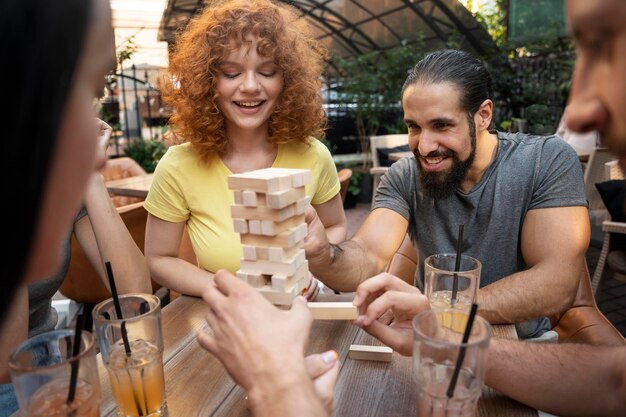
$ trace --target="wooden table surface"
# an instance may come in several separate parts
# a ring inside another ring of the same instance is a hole
[[[107,181],[106,186],[109,191],[117,195],[136,197],[142,198],[146,198],[151,186],[153,178],[153,174],[144,174],[146,175],[141,175],[124,178],[116,180]]]
[[[166,393],[170,417],[218,416],[250,416],[245,404],[245,392],[229,377],[221,363],[212,355],[202,349],[195,339],[196,331],[208,329],[204,316],[207,307],[200,298],[181,296],[163,309],[164,358]],[[402,356],[395,352],[391,363],[352,360],[347,358],[350,344],[381,344],[358,328],[345,321],[316,321],[313,326],[307,353],[314,353],[335,349],[339,354],[341,369],[336,389],[337,408],[333,415],[342,417],[359,416],[415,416],[416,392],[413,386],[411,358]],[[537,416],[537,412],[486,387],[478,407],[478,416]],[[117,416],[106,369],[98,356],[100,381],[102,393],[101,416]],[[494,326],[494,333],[501,337],[516,338],[514,326]]]

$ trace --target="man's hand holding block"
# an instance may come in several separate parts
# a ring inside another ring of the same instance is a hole
[[[355,320],[358,316],[357,308],[350,302],[309,302],[308,306],[312,314],[314,320]]]

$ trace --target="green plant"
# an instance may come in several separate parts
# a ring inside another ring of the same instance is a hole
[[[358,56],[347,59],[335,56],[335,62],[340,75],[335,79],[339,87],[339,102],[344,104],[355,121],[355,126],[362,153],[367,153],[369,149],[369,137],[376,134],[381,127],[385,128],[389,133],[401,132],[404,128],[400,98],[400,92],[408,71],[424,54],[421,50],[423,43],[420,38],[413,42],[403,40],[399,46],[391,50],[367,52]]]
[[[353,173],[350,179],[350,182],[347,188],[347,192],[354,196],[356,196],[360,193],[361,189],[361,183],[363,175],[362,173],[357,171],[353,171]]]
[[[154,139],[150,140],[143,140],[140,139],[136,140],[131,140],[124,150],[125,155],[133,159],[143,167],[146,172],[151,173],[154,171],[158,162],[165,153],[167,149],[167,147],[163,141]]]

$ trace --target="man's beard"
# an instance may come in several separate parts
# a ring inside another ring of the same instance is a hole
[[[419,180],[422,192],[428,197],[436,199],[442,199],[454,193],[466,176],[475,159],[476,147],[476,133],[475,124],[472,116],[468,114],[468,120],[471,150],[470,155],[462,162],[456,152],[448,150],[441,152],[436,150],[430,153],[425,157],[451,157],[453,162],[451,169],[447,172],[426,172],[422,166],[420,159],[420,155],[416,146],[414,153],[419,174]]]

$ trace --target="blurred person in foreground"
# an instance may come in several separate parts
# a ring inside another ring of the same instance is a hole
[[[56,328],[58,320],[57,312],[52,305],[52,298],[64,282],[70,266],[72,250],[72,236],[74,236],[110,295],[109,281],[105,268],[105,262],[110,261],[116,281],[118,293],[151,293],[150,277],[145,258],[133,239],[109,196],[102,173],[94,172],[88,183],[83,206],[75,216],[71,230],[62,241],[61,266],[55,274],[42,280],[28,284],[28,293],[20,292],[19,297],[25,298],[20,302],[14,300],[14,306],[8,314],[11,318],[11,329],[6,329],[13,337],[10,343],[0,344],[0,357],[4,358],[11,354],[15,347],[25,340]],[[12,384],[0,384],[0,417],[12,414],[18,407]],[[97,123],[100,132],[97,150],[97,160],[105,160],[107,144],[112,128],[99,119]],[[0,363],[0,374],[8,375],[7,362]],[[24,328],[28,330],[25,338],[25,333]]]
[[[0,334],[0,363],[5,364],[16,345],[27,338],[27,314],[15,315],[8,312],[27,311],[27,286],[52,276],[60,269],[64,240],[84,199],[86,189],[92,174],[105,163],[102,153],[96,153],[99,133],[92,104],[103,92],[105,76],[116,65],[109,0],[70,0],[62,2],[50,2],[43,0],[3,0],[0,4],[0,55],[4,63],[0,66],[0,79],[5,80],[4,92],[9,99],[2,101],[0,113],[7,122],[3,129],[4,139],[1,144],[3,193],[6,202],[4,216],[8,230],[16,231],[2,252],[3,278],[0,285],[0,312],[2,319]],[[0,375],[1,382],[8,382],[8,373]]]
[[[291,311],[277,311],[254,289],[231,278],[227,272],[221,271],[215,275],[215,286],[205,288],[204,297],[213,311],[206,317],[215,334],[199,334],[200,344],[221,359],[230,373],[249,393],[255,415],[306,416],[326,416],[319,397],[314,396],[311,389],[300,389],[286,396],[281,388],[294,381],[301,381],[303,386],[312,386],[307,379],[301,350],[306,343],[312,319],[302,299],[296,299]],[[626,347],[615,348],[572,344],[537,344],[491,339],[487,383],[510,397],[536,408],[563,416],[623,416],[626,409]],[[571,32],[577,44],[578,55],[571,94],[568,121],[570,129],[579,132],[599,130],[603,144],[617,155],[621,169],[626,170],[626,39],[626,3],[622,0],[567,0],[567,16]],[[411,321],[416,314],[430,305],[418,289],[386,274],[367,281],[359,286],[354,302],[359,307],[360,315],[356,323],[401,353],[410,356],[412,342]],[[390,327],[376,320],[380,314],[389,309],[393,312],[395,327]],[[277,339],[261,336],[275,333],[284,328],[281,336],[292,343],[279,344]],[[255,363],[256,372],[250,372],[249,363]],[[262,310],[272,310],[261,315],[255,313]]]

